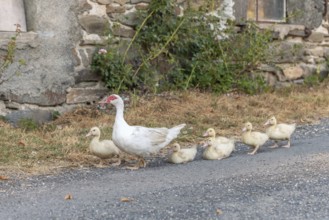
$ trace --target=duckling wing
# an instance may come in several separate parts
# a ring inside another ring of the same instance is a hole
[[[112,140],[104,140],[100,143],[103,145],[105,151],[106,150],[108,152],[112,152],[114,154],[119,154],[120,152],[119,148],[116,146]]]
[[[189,159],[188,158],[185,152],[183,151],[179,151],[181,152],[177,152],[177,154],[181,159],[185,161],[185,160]]]
[[[279,132],[283,134],[287,134],[285,135],[289,136],[295,131],[296,125],[297,124],[278,124],[277,126],[278,132]]]
[[[258,132],[254,131],[256,132],[251,132],[251,134],[250,134],[252,138],[257,144],[262,145],[269,139],[268,135],[264,133]]]

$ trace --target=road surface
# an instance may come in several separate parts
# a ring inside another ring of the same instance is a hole
[[[249,149],[243,145],[238,144],[238,150],[229,158],[219,161],[206,161],[201,159],[199,154],[197,160],[184,165],[172,165],[161,160],[151,163],[149,167],[135,171],[131,171],[114,168],[94,169],[84,169],[67,171],[55,176],[51,175],[32,177],[28,179],[5,181],[0,182],[0,219],[134,219],[272,219],[329,219],[329,125],[328,120],[319,125],[298,128],[292,142],[292,147],[288,149],[283,148],[271,149],[267,147],[270,143],[259,151],[255,156],[247,155]],[[69,193],[73,198],[68,200],[63,199]],[[126,197],[127,203],[121,200]]]

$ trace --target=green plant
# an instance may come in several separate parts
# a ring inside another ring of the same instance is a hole
[[[264,79],[260,76],[255,77],[251,76],[261,62],[265,62],[269,55],[268,50],[272,35],[269,31],[259,30],[255,24],[247,23],[238,34],[234,22],[230,21],[226,24],[226,28],[220,31],[213,27],[219,27],[223,24],[219,16],[207,12],[214,8],[214,2],[203,7],[202,11],[189,10],[184,12],[184,16],[176,16],[175,0],[153,0],[150,4],[148,10],[140,13],[140,24],[136,28],[136,32],[122,56],[114,50],[103,54],[95,53],[92,64],[92,68],[103,76],[108,88],[116,90],[137,90],[143,92],[159,92],[172,89],[185,90],[192,88],[223,93],[237,89],[249,93],[256,93],[264,90],[266,86]],[[137,54],[132,61],[127,59],[127,53],[133,50]]]
[[[6,77],[4,75],[5,70],[8,69],[9,66],[15,62],[16,42],[21,32],[20,27],[22,27],[18,24],[14,24],[16,25],[16,29],[15,36],[11,37],[10,41],[8,43],[7,47],[7,51],[1,63],[0,64],[0,85],[6,81],[10,80],[12,77],[19,73],[20,68],[26,64],[25,60],[22,59],[18,60],[18,70]]]
[[[51,117],[53,121],[54,120],[58,119],[61,115],[59,111],[54,111],[51,113]]]
[[[92,70],[98,72],[102,76],[105,83],[108,88],[117,91],[128,89],[133,86],[134,80],[131,74],[131,65],[121,62],[122,56],[116,51],[111,49],[105,50],[107,49],[99,49],[97,53],[95,53],[93,57],[91,66]]]
[[[17,124],[19,128],[20,128],[26,131],[32,131],[38,129],[39,127],[38,123],[33,120],[34,119],[27,118],[23,118],[19,120]]]

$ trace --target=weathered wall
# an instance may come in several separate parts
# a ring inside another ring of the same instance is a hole
[[[113,34],[112,38],[120,42],[128,41],[133,37],[135,30],[137,11],[147,9],[150,0],[77,0],[73,1],[63,0],[25,0],[28,33],[22,34],[18,41],[18,46],[17,58],[24,58],[28,64],[20,70],[21,74],[0,86],[0,114],[4,115],[15,110],[20,110],[23,114],[12,113],[14,118],[18,118],[22,115],[29,115],[30,109],[35,109],[48,111],[50,107],[56,106],[59,110],[82,103],[93,103],[108,92],[100,81],[100,77],[90,72],[90,63],[92,55],[97,47],[104,45],[107,38],[105,31],[111,29]],[[282,24],[262,24],[261,27],[273,29],[278,39],[274,48],[284,52],[274,60],[275,66],[262,65],[261,69],[267,78],[270,84],[279,86],[292,82],[301,82],[307,76],[314,73],[318,70],[326,71],[325,59],[329,57],[329,46],[328,23],[323,21],[324,4],[322,0],[287,0],[287,13],[295,15],[288,21],[290,25]],[[177,14],[181,13],[188,7],[197,8],[204,4],[204,0],[178,0]],[[234,0],[234,16],[238,19],[244,18],[245,14],[243,7],[245,0]],[[0,33],[0,48],[4,49],[11,33]],[[17,65],[13,65],[6,73],[14,71]],[[0,51],[0,56],[5,51]],[[215,4],[219,5],[219,0]],[[36,117],[41,114],[37,113]]]
[[[74,84],[74,58],[72,54],[72,50],[81,37],[81,31],[77,20],[75,8],[77,8],[77,1],[56,0],[58,1],[44,0],[27,0],[25,4],[28,20],[28,31],[36,32],[36,37],[32,39],[29,43],[18,47],[17,58],[22,58],[26,61],[27,65],[20,70],[21,74],[2,84],[0,88],[0,95],[3,100],[10,100],[14,102],[34,104],[44,106],[52,106],[65,103],[66,99],[66,89],[70,86]],[[7,72],[15,71],[16,66],[14,64]],[[23,33],[22,38],[32,33],[27,34]],[[20,43],[21,39],[17,41]]]

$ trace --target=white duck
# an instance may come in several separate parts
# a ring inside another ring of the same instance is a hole
[[[89,146],[90,153],[100,158],[100,159],[107,159],[112,157],[116,155],[118,156],[120,155],[120,151],[118,147],[110,140],[104,140],[100,141],[101,132],[99,128],[97,127],[92,127],[86,137],[91,136],[93,136],[93,138]],[[117,165],[119,165],[121,162],[120,157]],[[101,161],[102,164],[102,160]]]
[[[287,145],[281,146],[284,147],[289,148],[290,146],[291,135],[292,135],[296,128],[296,124],[283,124],[285,123],[277,124],[277,119],[273,116],[263,125],[271,125],[267,128],[266,132],[270,139],[274,140],[275,142],[275,144],[270,148],[274,148],[278,147],[278,141],[287,140],[289,140],[288,141]]]
[[[116,146],[126,153],[132,154],[137,156],[140,158],[141,166],[145,168],[146,163],[143,157],[153,153],[157,153],[161,149],[168,145],[171,141],[177,137],[181,130],[181,129],[185,127],[184,123],[169,129],[164,127],[162,128],[149,128],[141,126],[131,126],[125,121],[124,116],[124,103],[121,97],[115,94],[112,94],[101,101],[102,104],[110,103],[116,107],[116,113],[114,125],[113,127],[112,138]]]
[[[192,161],[193,161],[197,153],[197,145],[191,146],[193,147],[181,149],[180,145],[178,143],[174,143],[173,148],[173,153],[169,156],[168,161],[172,163],[178,164],[185,163]]]
[[[201,146],[206,148],[203,153],[203,158],[209,160],[218,160],[223,159],[229,157],[235,148],[234,140],[228,139],[227,142],[220,142],[212,138],[208,138],[204,144]]]
[[[261,146],[265,144],[265,143],[269,138],[267,134],[259,132],[253,131],[252,130],[252,125],[250,122],[246,122],[244,127],[243,130],[242,139],[243,143],[250,146],[254,148],[254,150],[247,154],[254,155]]]

